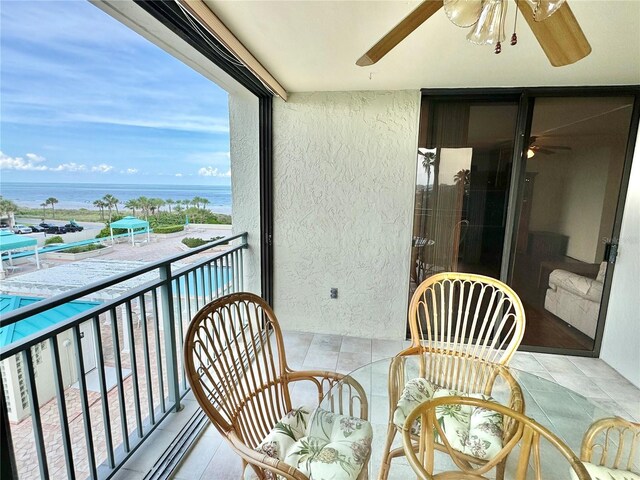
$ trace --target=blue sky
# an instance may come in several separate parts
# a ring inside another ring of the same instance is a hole
[[[85,0],[47,1],[0,0],[0,181],[174,184],[228,184],[230,168],[227,94],[219,87]]]

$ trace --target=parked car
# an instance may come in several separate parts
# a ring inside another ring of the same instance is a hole
[[[8,230],[10,228],[8,224],[3,223],[1,224],[0,225],[0,230]]]
[[[51,225],[46,231],[47,234],[63,234],[67,233],[67,231],[64,226],[59,226]]]
[[[66,228],[61,226],[45,223],[44,222],[39,224],[40,228],[44,228],[45,233],[50,234],[62,234],[67,233],[67,232]]]
[[[64,225],[64,229],[65,228],[67,232],[79,232],[83,230],[84,228],[85,227],[81,226],[74,222]]]
[[[40,233],[45,232],[45,228],[42,227],[38,225],[31,225],[30,227],[34,233]]]
[[[32,233],[32,228],[22,224],[16,224],[15,226],[14,224],[13,232],[19,234]]]

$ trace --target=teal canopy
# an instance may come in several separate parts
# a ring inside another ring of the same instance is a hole
[[[0,348],[6,347],[12,343],[31,335],[65,320],[94,307],[100,304],[99,302],[81,301],[73,301],[68,303],[38,314],[32,316],[8,326],[0,328]],[[16,309],[29,305],[43,299],[35,297],[26,297],[10,295],[0,295],[0,314],[4,315]]]
[[[142,231],[147,232],[147,243],[150,240],[149,235],[149,222],[132,216],[128,216],[121,219],[110,224],[111,239],[113,244],[114,240],[113,229],[126,229],[130,237],[132,245],[134,244],[134,230],[139,229],[137,230],[143,229]]]
[[[116,221],[111,223],[110,226],[112,228],[126,229],[130,229],[149,228],[149,222],[132,216],[128,216]]]
[[[33,247],[36,261],[37,268],[40,268],[37,246],[37,239],[30,237],[21,236],[8,231],[0,231],[0,252],[7,252],[7,257],[11,266],[12,263],[11,251],[27,247]],[[0,278],[5,278],[5,272],[1,260],[0,263]]]
[[[37,239],[31,237],[27,237],[15,234],[11,232],[2,230],[4,231],[0,231],[0,251],[4,251],[15,250],[21,248],[37,245]]]

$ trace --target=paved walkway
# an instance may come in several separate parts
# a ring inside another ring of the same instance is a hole
[[[231,230],[227,228],[197,228],[193,227],[177,235],[173,234],[165,236],[151,234],[151,243],[144,243],[139,246],[133,246],[123,237],[119,239],[108,253],[101,255],[97,258],[112,260],[124,260],[149,262],[165,258],[189,250],[181,241],[185,238],[190,237],[201,238],[207,240],[214,237],[223,237],[231,235]],[[26,260],[21,263],[16,261],[16,267],[13,272],[7,275],[7,281],[36,270],[35,261]],[[63,260],[50,258],[46,253],[39,256],[44,268],[50,268],[61,264],[70,263],[72,260]],[[222,251],[225,247],[216,248]],[[137,239],[143,238],[136,235]]]

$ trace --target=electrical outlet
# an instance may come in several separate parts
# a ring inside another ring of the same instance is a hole
[[[338,297],[338,289],[336,288],[331,288],[330,291],[330,298],[333,299],[337,299]]]

